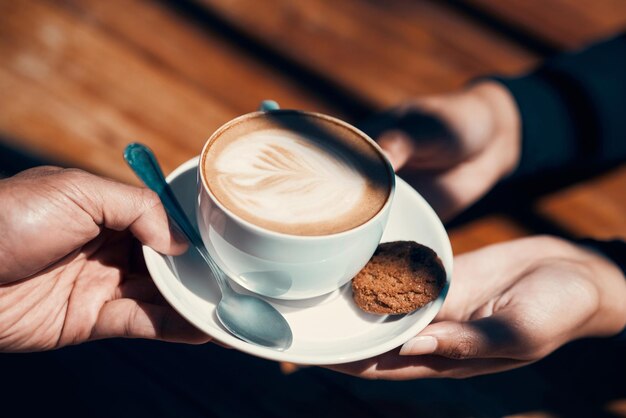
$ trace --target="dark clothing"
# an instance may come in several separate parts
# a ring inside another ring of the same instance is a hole
[[[620,161],[626,159],[626,33],[605,42],[596,44],[586,49],[556,56],[528,75],[513,78],[495,77],[494,79],[505,85],[515,98],[521,116],[522,132],[522,150],[520,162],[511,178],[534,175],[559,169],[604,164]],[[579,243],[591,247],[609,257],[626,273],[626,243],[618,240],[606,242],[590,240],[584,240]]]
[[[626,33],[615,38],[580,51],[563,54],[547,61],[538,69],[525,76],[512,78],[495,78],[509,89],[517,102],[522,122],[522,153],[520,163],[513,177],[539,173],[547,170],[593,164],[603,164],[623,160],[626,156]]]
[[[359,379],[315,367],[305,368],[291,375],[281,374],[278,364],[209,343],[198,346],[151,341],[118,339],[98,341],[47,352],[22,354],[0,354],[0,396],[2,417],[123,418],[324,418],[485,417],[500,417],[538,410],[548,410],[552,415],[570,417],[607,417],[605,406],[609,400],[626,397],[624,347],[623,341],[579,341],[562,348],[545,360],[520,369],[462,380],[450,379],[421,379],[410,381],[372,381]]]

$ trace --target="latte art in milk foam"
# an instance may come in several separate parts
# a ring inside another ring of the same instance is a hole
[[[279,232],[297,235],[326,235],[351,229],[365,222],[375,215],[386,202],[389,192],[388,182],[369,178],[361,160],[352,153],[353,142],[349,141],[341,142],[341,147],[332,146],[314,137],[277,128],[251,131],[235,138],[221,138],[210,148],[203,163],[210,190],[223,205],[238,216],[258,226]],[[364,145],[370,148],[368,158],[379,168],[379,172],[374,174],[384,178],[386,171],[385,163],[364,139],[357,137],[362,151]]]

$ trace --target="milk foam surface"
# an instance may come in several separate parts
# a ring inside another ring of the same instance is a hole
[[[247,133],[226,145],[215,158],[212,164],[212,180],[229,202],[228,206],[254,214],[257,219],[286,225],[324,223],[343,216],[355,210],[362,204],[367,182],[351,158],[341,152],[315,145],[315,139],[308,139],[277,128]]]

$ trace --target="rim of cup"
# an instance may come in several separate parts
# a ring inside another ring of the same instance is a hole
[[[266,111],[257,111],[241,115],[225,123],[208,138],[201,151],[198,169],[198,175],[201,181],[203,189],[209,196],[212,202],[239,224],[253,231],[272,237],[285,239],[306,240],[312,241],[345,236],[357,233],[384,215],[392,202],[396,186],[395,173],[391,164],[378,144],[364,132],[350,124],[332,116],[316,112],[287,109],[277,109]],[[289,113],[321,119],[339,126],[352,132],[370,144],[378,154],[385,166],[389,179],[389,191],[385,203],[376,214],[365,222],[351,229],[334,233],[322,235],[298,235],[274,231],[257,225],[244,219],[226,207],[212,192],[205,177],[204,162],[210,145],[214,140],[231,127],[246,120],[263,116],[272,113]]]

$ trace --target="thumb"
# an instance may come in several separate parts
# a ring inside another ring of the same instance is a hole
[[[170,230],[167,216],[158,196],[146,188],[136,187],[106,179],[77,169],[63,169],[56,167],[37,167],[25,171],[0,182],[0,227],[3,243],[12,243],[0,253],[0,282],[10,282],[30,276],[51,265],[97,237],[104,228],[121,231],[128,229],[142,242],[160,252],[174,255],[184,252],[187,244]]]
[[[169,220],[157,194],[144,187],[137,187],[107,179],[78,169],[57,169],[46,173],[29,173],[30,177],[40,174],[40,178],[26,179],[32,182],[37,181],[40,185],[45,183],[63,196],[63,201],[69,203],[56,212],[50,210],[47,214],[49,218],[74,219],[81,228],[80,233],[68,236],[60,237],[56,245],[63,255],[94,238],[102,227],[118,231],[129,229],[138,240],[162,253],[176,255],[184,252],[187,247],[186,241],[170,228]],[[85,223],[89,219],[94,224]]]
[[[187,247],[185,239],[177,232],[173,230],[164,208],[157,194],[148,188],[131,186],[91,175],[94,184],[90,194],[94,195],[95,205],[90,206],[92,217],[97,224],[113,230],[120,230],[129,229],[138,240],[158,251],[167,254],[175,255],[183,253]]]
[[[527,340],[515,329],[515,325],[505,317],[492,316],[473,321],[463,322],[446,321],[432,324],[425,329],[417,336],[407,342],[401,347],[400,355],[416,355],[433,354],[453,359],[488,358],[496,358],[500,357],[524,359],[525,356],[518,354],[524,352]]]

